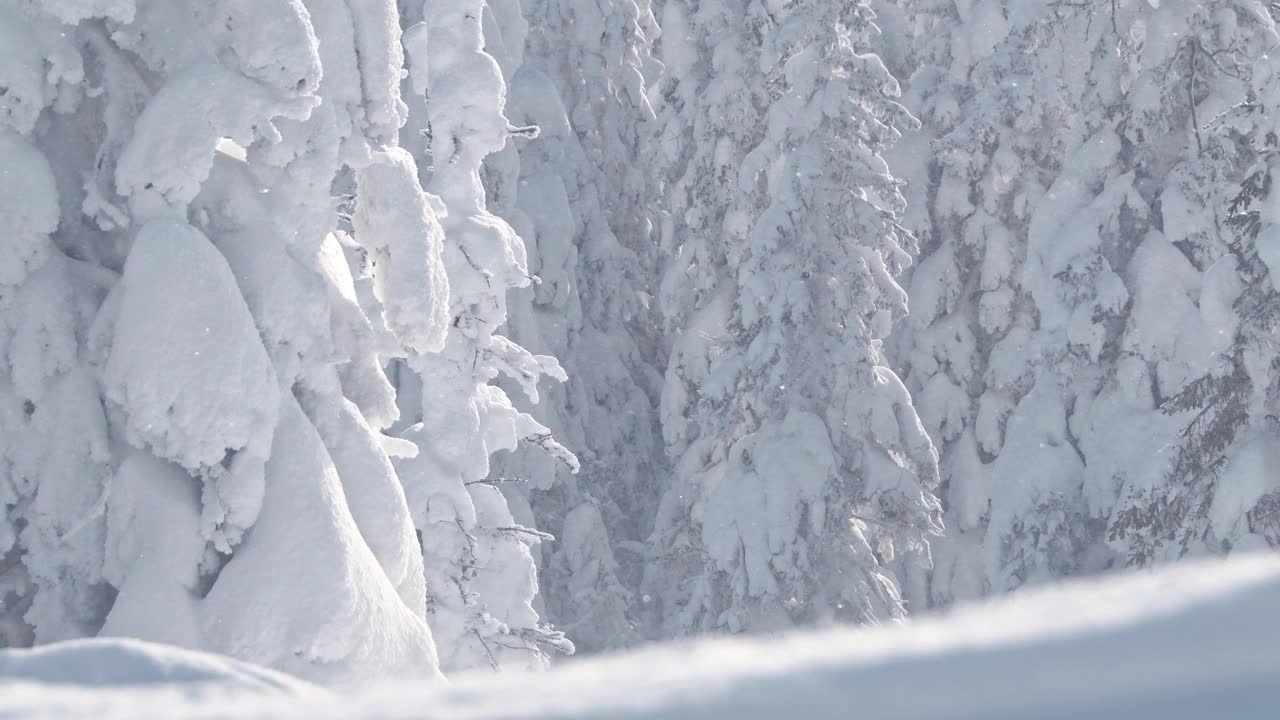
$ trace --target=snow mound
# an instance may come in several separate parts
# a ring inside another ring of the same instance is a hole
[[[32,649],[0,652],[0,717],[9,717],[11,694],[4,689],[7,684],[33,683],[58,686],[66,685],[101,688],[199,684],[215,684],[250,691],[294,695],[306,691],[310,686],[287,675],[220,656],[130,639],[113,638],[69,641]],[[47,687],[42,693],[53,695],[59,690]]]
[[[1273,611],[1280,601],[1280,556],[1256,555],[1026,592],[944,616],[870,629],[838,629],[758,639],[715,639],[657,646],[646,650],[570,663],[546,674],[470,674],[447,684],[387,685],[340,697],[314,687],[290,696],[235,692],[216,699],[162,685],[201,677],[247,679],[243,688],[278,677],[228,661],[201,660],[201,656],[131,643],[73,643],[46,650],[0,656],[0,717],[249,717],[486,719],[525,718],[748,720],[771,718],[900,718],[913,720],[1119,718],[1127,720],[1173,720],[1209,717],[1269,717],[1280,667],[1280,622]],[[37,681],[107,685],[96,677],[92,653],[118,653],[137,687],[56,688],[34,684],[5,688],[5,675]],[[42,675],[34,658],[59,656],[64,662],[44,662]]]

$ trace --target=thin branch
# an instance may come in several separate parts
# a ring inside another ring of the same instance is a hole
[[[1190,72],[1187,91],[1197,149],[1199,155],[1203,155],[1204,150],[1202,140],[1197,108],[1194,93],[1194,86],[1196,79],[1196,57],[1199,46],[1199,42],[1194,40],[1189,44],[1190,50]]]
[[[473,628],[473,633],[482,646],[493,670],[498,670],[500,667],[488,644],[481,635],[478,630]]]
[[[492,531],[498,533],[507,533],[521,535],[521,534],[535,537],[541,540],[550,541],[554,541],[555,537],[548,533],[521,526],[502,526],[493,528]]]

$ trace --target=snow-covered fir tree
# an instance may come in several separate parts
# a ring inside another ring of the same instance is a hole
[[[913,314],[897,339],[906,378],[932,436],[941,445],[948,537],[936,545],[931,600],[938,603],[1012,589],[1027,582],[1102,569],[1117,561],[1106,531],[1121,488],[1161,477],[1170,454],[1163,452],[1182,421],[1162,413],[1159,407],[1206,367],[1215,330],[1202,274],[1225,248],[1214,212],[1222,186],[1198,175],[1206,148],[1205,123],[1242,97],[1251,63],[1275,42],[1272,22],[1261,2],[972,3],[931,0],[907,5],[907,22],[918,34],[908,100],[937,139],[928,172],[912,175],[927,182],[928,213],[911,224],[922,236],[923,256],[909,284]]]
[[[438,224],[407,156],[394,145],[406,111],[399,90],[402,61],[394,3],[279,0],[45,2],[0,4],[4,89],[0,108],[3,262],[0,296],[0,623],[5,645],[96,635],[125,635],[218,651],[330,683],[405,673],[435,676],[437,653],[426,623],[424,570],[405,496],[388,455],[414,450],[380,433],[397,417],[393,393],[381,369],[382,358],[442,347],[449,317]],[[330,190],[353,172],[358,178],[359,233],[344,232]],[[386,224],[387,207],[418,224]]]
[[[645,3],[632,1],[537,0],[524,2],[524,14],[532,22],[503,33],[503,44],[509,47],[515,33],[528,27],[522,62],[513,72],[507,113],[516,125],[538,125],[540,136],[511,143],[500,161],[488,166],[494,201],[530,246],[530,272],[538,279],[531,291],[512,294],[509,322],[513,338],[533,350],[561,357],[571,381],[543,388],[544,398],[535,413],[584,460],[577,475],[545,454],[529,448],[501,458],[493,467],[514,507],[526,500],[539,528],[552,532],[558,540],[541,546],[540,592],[548,615],[586,652],[630,644],[640,637],[635,593],[643,556],[634,549],[651,529],[656,482],[666,472],[655,412],[661,380],[656,315],[650,305],[657,247],[649,216],[653,209],[643,139],[653,113],[646,96],[646,82],[661,69],[649,55],[657,24]]]
[[[578,467],[576,457],[552,438],[548,429],[514,406],[503,389],[492,383],[501,376],[515,382],[536,404],[539,380],[545,376],[564,381],[564,372],[552,356],[533,354],[498,332],[507,320],[507,291],[530,284],[524,243],[508,223],[488,211],[480,171],[486,157],[501,150],[513,133],[536,136],[536,128],[512,128],[504,112],[506,85],[499,63],[486,51],[481,0],[433,0],[420,11],[422,20],[406,29],[404,43],[413,57],[411,78],[414,91],[425,95],[430,142],[430,190],[442,200],[444,259],[450,290],[448,298],[449,336],[441,352],[413,353],[407,364],[419,377],[421,421],[402,432],[418,449],[418,455],[399,463],[427,564],[428,618],[437,640],[442,667],[447,671],[476,667],[545,666],[549,650],[572,652],[573,644],[540,620],[533,604],[537,590],[536,570],[529,547],[547,536],[516,521],[495,478],[490,478],[490,455],[528,445],[548,452],[574,472]]]
[[[897,101],[898,85],[875,53],[879,31],[865,2],[802,2],[780,5],[669,2],[664,10],[664,60],[671,73],[664,112],[663,147],[672,166],[667,193],[671,259],[661,299],[678,336],[674,342],[662,405],[663,431],[677,464],[658,517],[649,586],[661,608],[667,634],[715,630],[744,631],[839,619],[871,621],[901,617],[904,609],[894,574],[886,566],[899,553],[914,553],[927,563],[927,535],[940,531],[940,508],[932,490],[937,478],[937,455],[900,380],[884,363],[881,344],[893,321],[905,313],[905,294],[893,278],[908,264],[912,239],[899,225],[904,200],[881,155],[914,120]]]
[[[1210,124],[1216,135],[1204,139],[1204,162],[1192,178],[1219,190],[1228,179],[1243,176],[1223,209],[1220,197],[1205,197],[1205,185],[1190,185],[1187,199],[1204,202],[1217,213],[1212,228],[1227,244],[1224,254],[1209,263],[1200,280],[1199,318],[1208,327],[1199,349],[1205,372],[1166,400],[1162,409],[1186,422],[1158,471],[1125,485],[1107,532],[1127,563],[1140,565],[1192,555],[1274,547],[1280,542],[1280,487],[1275,480],[1275,438],[1280,426],[1280,360],[1275,349],[1280,296],[1275,279],[1280,266],[1276,248],[1279,222],[1273,187],[1280,149],[1274,117],[1280,106],[1276,61],[1269,54],[1250,64],[1251,86],[1247,100]],[[1210,248],[1197,248],[1208,262]]]

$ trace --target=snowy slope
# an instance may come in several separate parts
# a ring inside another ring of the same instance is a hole
[[[176,684],[215,684],[272,693],[297,694],[312,690],[313,686],[282,673],[225,657],[124,638],[104,638],[63,642],[24,651],[0,652],[0,683],[18,681],[59,685],[106,687]]]
[[[661,646],[628,654],[576,662],[544,675],[469,675],[447,686],[385,687],[341,697],[315,687],[282,695],[280,686],[246,681],[243,665],[228,663],[226,673],[206,672],[198,685],[57,686],[58,679],[95,684],[86,650],[100,651],[104,643],[81,643],[33,653],[0,654],[0,700],[0,717],[290,717],[469,718],[687,718],[691,719],[824,718],[1119,718],[1132,719],[1272,717],[1280,688],[1280,557],[1245,556],[1213,565],[1190,564],[1159,572],[1081,583],[1030,593],[902,626],[797,634],[774,640],[717,640]],[[60,679],[43,670],[38,657],[58,652],[68,664]],[[168,672],[165,677],[138,676],[137,681],[192,682],[203,674]]]

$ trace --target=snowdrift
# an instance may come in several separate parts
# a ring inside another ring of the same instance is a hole
[[[842,629],[752,640],[726,639],[664,645],[631,653],[573,662],[547,674],[470,674],[448,684],[376,687],[354,695],[340,695],[225,660],[125,641],[74,643],[32,651],[0,654],[0,717],[125,717],[402,718],[492,720],[500,718],[673,718],[703,720],[866,718],[956,719],[1031,718],[1124,718],[1128,720],[1271,717],[1280,680],[1280,556],[1259,555],[1048,588],[902,625],[868,629]],[[103,663],[119,662],[133,669],[103,678]]]
[[[53,686],[78,686],[104,688],[173,685],[218,685],[269,694],[299,694],[314,687],[288,675],[225,657],[192,651],[176,647],[123,638],[101,638],[63,642],[25,651],[0,652],[0,688],[17,683],[34,683],[49,686],[48,693],[57,693]],[[8,708],[4,701],[10,699],[6,693],[0,699],[0,707]]]

